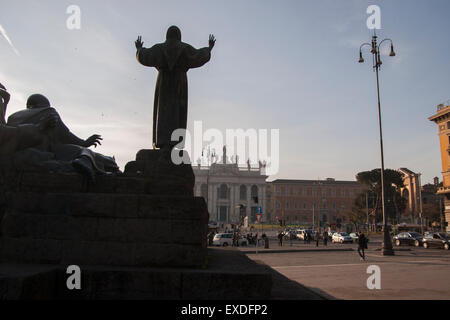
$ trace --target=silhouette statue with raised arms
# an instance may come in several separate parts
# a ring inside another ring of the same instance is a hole
[[[145,66],[151,67],[155,67],[158,71],[154,100],[153,121],[153,146],[163,149],[169,148],[170,149],[176,145],[182,140],[184,145],[184,137],[178,141],[171,141],[171,137],[174,130],[179,129],[186,129],[187,125],[188,94],[187,73],[189,69],[201,67],[210,60],[212,50],[216,41],[213,35],[209,35],[209,46],[204,48],[198,49],[193,48],[192,46],[181,41],[181,32],[179,28],[175,26],[171,26],[167,31],[166,40],[164,43],[157,44],[149,48],[144,48],[141,36],[139,36],[135,43],[137,51],[136,56],[138,62]]]

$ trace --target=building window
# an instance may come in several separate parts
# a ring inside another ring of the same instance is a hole
[[[302,189],[302,194],[303,196],[307,196],[307,189],[305,188]]]
[[[281,189],[278,185],[276,188],[276,193],[277,195],[281,195]]]
[[[345,197],[345,190],[343,189],[341,189],[341,197]]]
[[[245,185],[241,185],[240,188],[240,200],[247,200],[247,187]]]
[[[312,196],[316,196],[316,190],[314,187],[312,190]]]
[[[303,209],[307,209],[307,205],[306,202],[303,202]]]
[[[293,191],[294,195],[298,195],[299,191],[297,188],[294,188]]]
[[[207,193],[208,189],[207,191],[208,187],[207,184],[202,184],[201,187],[201,196],[206,200],[208,197]]]
[[[447,123],[447,129],[450,129],[450,121],[448,122]]]
[[[294,208],[297,209],[298,207],[298,200],[295,200],[294,203]]]
[[[326,197],[327,195],[327,190],[326,189],[322,189],[322,197]]]
[[[223,184],[222,184],[219,189],[219,198],[222,199],[228,199],[228,189],[227,185]]]
[[[258,187],[255,185],[254,184],[251,188],[251,195],[252,199],[256,204],[258,201]]]
[[[277,200],[276,204],[276,208],[279,209],[280,209],[280,204]]]
[[[285,208],[288,209],[289,209],[290,205],[290,201],[288,200],[286,200],[285,204]]]
[[[349,192],[350,194],[349,193],[350,197],[353,197],[353,191],[351,188]]]
[[[333,188],[332,191],[332,196],[335,197],[336,195],[336,189]]]
[[[290,188],[288,187],[286,187],[286,195],[290,195]]]

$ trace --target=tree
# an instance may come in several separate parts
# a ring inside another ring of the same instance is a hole
[[[431,222],[436,222],[440,223],[441,217],[441,212],[440,208],[433,203],[427,203],[422,205],[423,218],[427,220],[428,222],[433,223]]]
[[[391,222],[398,221],[400,216],[406,210],[406,199],[400,194],[400,189],[404,187],[402,174],[395,170],[389,169],[384,169],[385,212],[387,220],[391,220]],[[357,181],[367,187],[367,191],[369,194],[370,203],[372,203],[372,212],[375,216],[375,222],[382,216],[382,212],[381,177],[381,169],[372,169],[374,170],[361,172],[356,175]],[[365,196],[366,198],[365,192],[359,195],[355,200],[355,206],[360,209],[366,208]]]

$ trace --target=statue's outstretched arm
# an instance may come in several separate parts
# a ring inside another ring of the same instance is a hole
[[[5,87],[0,83],[0,96],[3,100],[4,105],[6,109],[7,104],[8,104],[10,99],[10,95],[7,91]]]

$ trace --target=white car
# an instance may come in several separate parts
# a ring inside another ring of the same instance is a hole
[[[224,246],[224,247],[228,246],[232,246],[233,242],[233,233],[219,233],[214,236],[213,241],[213,245],[216,246]],[[248,240],[244,237],[240,236],[238,241],[238,245],[241,246],[247,246],[248,244]]]
[[[312,230],[308,229],[307,230],[301,229],[303,230],[299,230],[296,235],[299,240],[304,240],[305,238],[306,233],[308,233],[310,237],[310,240],[313,241],[315,236],[314,232]]]
[[[353,239],[345,232],[337,232],[333,234],[332,239],[332,243],[353,243]]]

